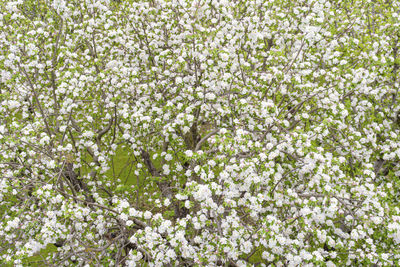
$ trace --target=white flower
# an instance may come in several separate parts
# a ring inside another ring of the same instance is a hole
[[[224,61],[228,61],[229,59],[229,55],[226,53],[221,53],[220,55],[222,60]]]
[[[381,217],[377,216],[374,216],[371,218],[374,223],[377,224],[381,224],[383,220]]]
[[[187,200],[185,202],[185,208],[190,209],[191,205],[190,206],[190,202],[191,201]]]
[[[51,160],[47,162],[47,168],[51,169],[55,168],[56,164],[54,160]]]
[[[214,160],[210,160],[209,162],[208,160],[208,163],[211,167],[215,167],[216,166],[216,162]]]
[[[207,185],[199,185],[198,190],[195,192],[194,192],[193,196],[196,200],[201,201],[202,201],[210,197],[211,197],[211,191],[208,187]]]
[[[168,258],[175,259],[176,255],[175,251],[171,249],[169,249],[166,253],[166,255]]]
[[[211,93],[206,93],[205,98],[209,100],[214,100],[216,98],[215,94]]]
[[[328,192],[330,192],[332,189],[330,185],[325,185],[325,190]]]
[[[166,176],[167,175],[170,173],[169,165],[165,164],[163,166],[163,172]]]
[[[143,215],[144,219],[149,220],[147,219],[151,219],[152,215],[153,214],[149,211],[145,211]]]
[[[176,163],[175,167],[177,172],[178,171],[184,170],[183,169],[183,168],[181,164],[177,163]]]
[[[352,238],[356,240],[360,239],[359,238],[359,235],[357,231],[358,230],[353,229],[355,230],[352,230],[351,234],[351,238]]]
[[[242,244],[242,248],[241,248],[243,252],[247,254],[248,253],[250,253],[253,246],[250,241],[247,241]]]
[[[175,197],[176,199],[181,200],[186,200],[187,198],[187,196],[185,195],[180,194],[176,194]]]
[[[312,259],[313,258],[312,254],[307,251],[303,250],[300,252],[300,256],[305,260],[308,261]]]
[[[135,236],[131,236],[129,240],[131,243],[136,243],[137,242],[137,238]]]
[[[185,154],[187,157],[192,157],[193,155],[193,151],[189,150],[187,150],[186,149]]]
[[[171,202],[167,197],[164,201],[164,206],[169,206]]]
[[[312,213],[312,212],[309,207],[305,207],[300,210],[300,214],[303,216],[306,216]]]
[[[50,140],[50,137],[47,135],[43,135],[39,143],[42,145],[48,144]]]
[[[166,154],[165,157],[166,162],[167,161],[171,161],[173,158],[171,154]]]
[[[119,218],[124,221],[127,221],[128,219],[128,215],[124,213],[123,213],[119,215]]]

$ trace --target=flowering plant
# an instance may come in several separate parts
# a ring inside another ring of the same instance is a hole
[[[325,266],[361,265],[392,266],[400,264],[400,107],[399,102],[400,26],[398,1],[262,0],[243,1],[209,0],[150,0],[146,1],[74,0],[0,0],[0,207],[0,264],[29,265],[38,257],[42,265],[83,266],[216,266]]]

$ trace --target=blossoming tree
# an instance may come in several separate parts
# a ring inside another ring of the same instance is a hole
[[[151,0],[147,1],[73,0],[0,0],[0,264],[29,265],[38,257],[41,265],[82,266],[341,266],[391,266],[400,264],[400,106],[399,102],[400,26],[399,1],[333,0]]]

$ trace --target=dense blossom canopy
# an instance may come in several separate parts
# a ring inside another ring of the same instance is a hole
[[[357,266],[364,265],[391,266],[400,264],[400,86],[400,2],[387,0],[148,0],[36,0],[0,1],[0,264],[28,265],[39,260],[41,265],[82,266],[284,266]]]

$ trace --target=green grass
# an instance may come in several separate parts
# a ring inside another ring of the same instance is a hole
[[[27,258],[22,261],[22,264],[25,266],[36,267],[45,266],[43,265],[47,262],[46,261],[45,259],[52,253],[57,252],[57,248],[54,245],[50,244],[44,249],[43,249],[35,255]]]

